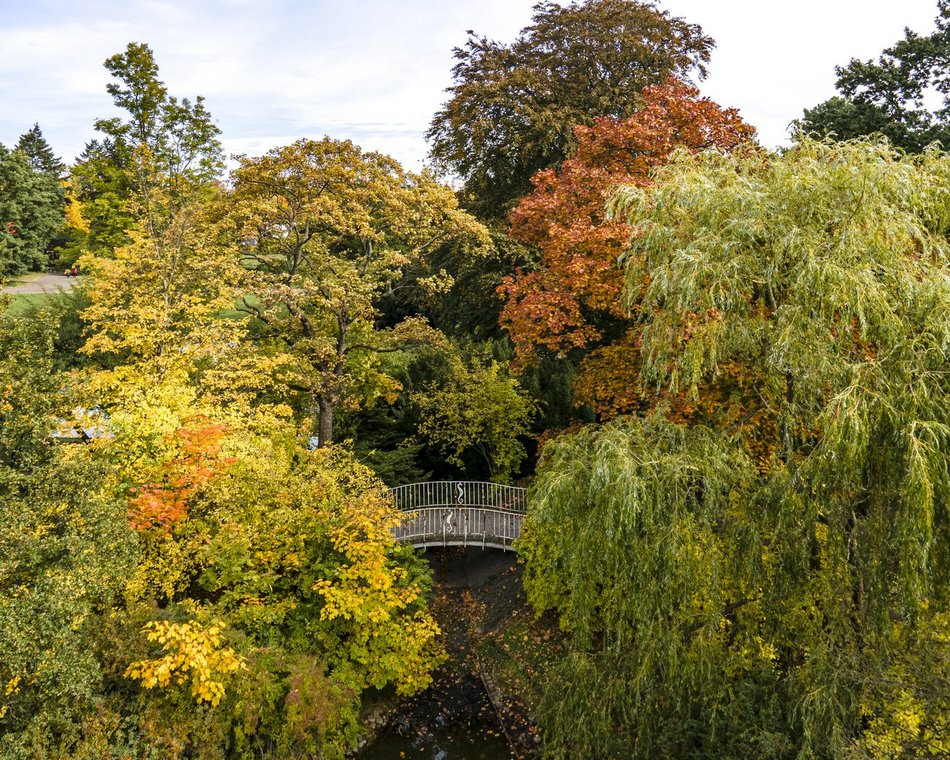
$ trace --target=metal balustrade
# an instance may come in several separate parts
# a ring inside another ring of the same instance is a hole
[[[397,507],[406,514],[394,531],[397,540],[410,542],[414,547],[447,546],[475,546],[510,549],[514,540],[520,537],[526,506],[525,489],[492,483],[468,481],[435,481],[395,487],[389,491]]]

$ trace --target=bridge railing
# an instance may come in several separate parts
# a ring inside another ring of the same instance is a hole
[[[418,547],[462,545],[510,549],[514,540],[520,537],[524,513],[489,509],[482,507],[449,506],[424,508],[407,512],[403,520],[393,531],[397,541],[407,541]]]
[[[405,511],[431,507],[466,506],[524,513],[526,508],[525,489],[517,487],[493,483],[472,481],[434,481],[393,487],[390,492],[398,508]]]
[[[434,546],[465,545],[511,549],[513,541],[520,537],[526,506],[525,489],[493,483],[469,481],[436,481],[399,486],[389,490],[397,507],[405,513],[402,522],[393,530],[397,540],[411,542],[415,547]]]

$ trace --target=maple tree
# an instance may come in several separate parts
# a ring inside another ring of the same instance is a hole
[[[152,530],[167,532],[186,518],[189,497],[206,485],[229,464],[233,463],[233,459],[220,456],[221,440],[227,430],[226,426],[199,418],[186,421],[188,426],[177,429],[172,436],[175,452],[169,460],[161,464],[161,482],[138,487],[130,503],[130,522],[133,528],[139,531]]]
[[[442,337],[419,318],[407,317],[387,326],[380,323],[379,300],[398,287],[437,291],[450,287],[452,281],[442,272],[426,272],[424,254],[452,239],[470,238],[476,247],[491,244],[484,228],[459,208],[453,192],[428,174],[408,174],[390,157],[361,150],[351,142],[326,139],[320,141],[302,140],[257,158],[240,157],[240,166],[234,173],[233,214],[247,272],[248,294],[241,307],[251,318],[260,339],[286,359],[282,373],[286,387],[304,395],[322,447],[332,442],[334,412],[339,405],[370,405],[381,396],[392,397],[400,386],[380,369],[379,354],[417,345],[438,343]]]
[[[195,701],[212,709],[216,727],[243,726],[240,742],[248,754],[267,751],[280,736],[284,752],[321,752],[336,758],[350,745],[358,723],[359,700],[364,690],[393,684],[401,694],[423,689],[441,658],[439,630],[424,607],[429,574],[410,549],[397,547],[391,529],[398,517],[378,480],[341,446],[306,452],[287,411],[223,407],[206,393],[198,394],[184,374],[170,373],[150,381],[138,378],[138,392],[114,396],[110,408],[110,436],[87,447],[111,466],[101,485],[124,501],[131,526],[137,531],[138,561],[124,581],[125,609],[114,612],[124,638],[140,644],[113,653],[125,676],[141,685],[139,715],[154,711],[190,741],[216,741],[209,728],[193,722]],[[173,740],[145,725],[147,745],[158,749]],[[245,704],[260,705],[253,725],[245,725]]]
[[[180,685],[191,681],[191,693],[197,703],[208,702],[212,706],[218,706],[225,692],[221,678],[246,666],[231,647],[221,646],[221,624],[212,624],[206,628],[194,622],[174,623],[163,621],[152,621],[146,627],[148,640],[161,644],[164,652],[163,657],[134,662],[126,670],[127,677],[141,682],[146,689],[167,687],[173,683]]]
[[[623,184],[648,185],[653,171],[666,162],[675,150],[730,150],[754,138],[754,129],[743,122],[735,109],[723,109],[686,83],[674,79],[645,89],[641,108],[629,118],[601,117],[590,127],[576,127],[577,151],[558,167],[541,171],[533,179],[534,191],[520,202],[511,215],[512,235],[541,249],[541,259],[536,271],[519,271],[505,278],[498,290],[506,301],[500,318],[516,348],[515,368],[526,366],[541,350],[563,355],[580,348],[587,354],[580,375],[575,381],[575,403],[589,404],[604,418],[638,409],[643,400],[636,379],[639,362],[639,337],[634,321],[638,297],[623,298],[624,274],[617,261],[627,247],[632,227],[625,218],[608,218],[607,202],[613,190]]]

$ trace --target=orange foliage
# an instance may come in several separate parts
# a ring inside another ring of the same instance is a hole
[[[166,437],[175,455],[162,465],[160,482],[139,487],[130,503],[130,525],[138,531],[168,532],[187,517],[189,498],[235,460],[220,455],[221,441],[229,429],[224,425],[210,422],[205,418],[199,417],[187,421],[193,426],[180,428]]]
[[[728,150],[754,138],[754,129],[742,121],[735,109],[724,109],[700,95],[696,89],[671,77],[666,83],[644,89],[642,108],[630,118],[601,117],[590,127],[576,127],[577,152],[558,167],[541,171],[532,179],[535,189],[512,213],[512,235],[541,249],[542,257],[539,270],[506,277],[498,290],[506,302],[500,319],[516,346],[516,370],[531,362],[539,348],[562,355],[572,349],[593,347],[597,350],[586,358],[576,386],[576,404],[590,403],[602,417],[632,411],[642,403],[635,389],[639,359],[637,334],[630,332],[636,304],[626,305],[622,296],[623,274],[617,262],[632,232],[625,220],[606,218],[606,202],[618,185],[648,185],[652,171],[665,162],[676,147],[699,151],[710,148]],[[619,339],[606,340],[605,328]]]

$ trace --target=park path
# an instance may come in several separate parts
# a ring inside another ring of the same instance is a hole
[[[32,273],[27,275],[18,276],[9,284],[0,288],[0,293],[11,295],[23,295],[47,293],[54,293],[58,291],[67,291],[72,289],[78,278],[67,277],[63,274]]]

